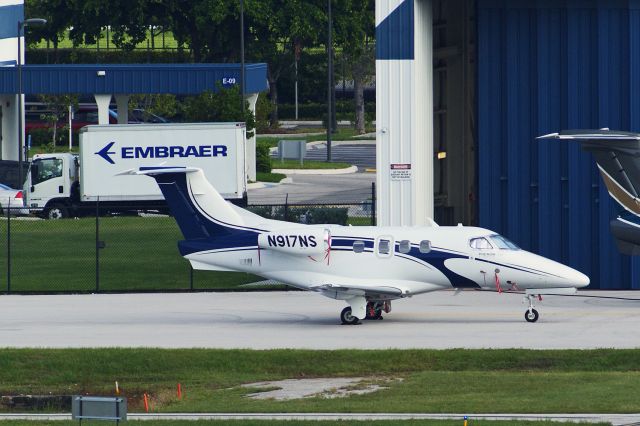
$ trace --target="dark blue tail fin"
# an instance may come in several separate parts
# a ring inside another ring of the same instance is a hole
[[[242,218],[224,198],[208,183],[201,169],[174,167],[143,167],[138,170],[127,171],[127,174],[147,175],[154,178],[162,192],[172,214],[176,220],[186,240],[225,236],[245,231],[246,227]]]

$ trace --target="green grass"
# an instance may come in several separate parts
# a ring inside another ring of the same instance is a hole
[[[301,166],[298,160],[285,160],[281,161],[277,159],[272,159],[271,165],[273,169],[338,169],[347,168],[352,165],[348,163],[338,162],[329,162],[309,160],[303,161],[305,162]]]
[[[403,350],[375,351],[345,350],[329,351],[281,350],[259,351],[242,350],[74,349],[53,350],[35,349],[0,349],[0,394],[110,394],[117,379],[129,401],[131,411],[141,411],[140,395],[151,394],[155,412],[378,412],[543,413],[631,413],[640,411],[640,402],[637,397],[640,390],[640,350],[541,351],[521,350]],[[252,391],[238,385],[255,381],[315,377],[383,377],[404,379],[390,384],[388,389],[369,394],[336,399],[308,398],[283,402],[268,400],[249,400],[244,396]],[[174,395],[177,382],[182,385],[185,398],[178,401]]]
[[[98,43],[90,44],[82,44],[76,47],[81,48],[95,48],[99,46],[100,49],[106,49],[107,45],[110,49],[116,49],[115,44],[110,39],[109,44],[107,44],[107,30],[101,32],[101,36]],[[164,36],[164,48],[177,48],[178,44],[173,36],[172,32],[167,31]],[[62,49],[74,47],[72,42],[69,38],[67,30],[59,43],[58,48]],[[163,44],[162,39],[162,35],[156,35],[153,40],[156,48],[162,48]],[[33,45],[33,47],[43,49],[47,47],[47,42],[43,40]],[[141,42],[136,45],[137,49],[147,49],[147,40]],[[148,30],[147,33],[147,38],[149,41],[150,46],[151,44],[151,36]],[[113,37],[113,33],[109,32],[109,37]],[[53,48],[52,43],[50,48]]]
[[[144,290],[189,289],[190,265],[178,252],[177,241],[183,239],[174,219],[170,217],[102,217],[100,221],[100,240],[105,242],[106,247],[100,251],[99,285],[101,290],[113,291],[124,290]],[[37,220],[11,220],[12,291],[95,291],[96,275],[95,218],[82,218],[53,221]],[[194,289],[229,289],[261,278],[249,274],[228,272],[194,271]],[[7,265],[4,261],[0,263],[0,272],[4,285]],[[6,220],[0,220],[0,234],[6,235]],[[1,258],[6,259],[6,245],[0,251]]]
[[[256,180],[260,182],[275,182],[275,183],[279,182],[283,179],[286,178],[286,174],[277,173],[273,173],[257,172],[256,175]]]
[[[353,226],[372,226],[371,220],[371,216],[360,217],[356,217],[350,216],[347,220],[347,224]]]

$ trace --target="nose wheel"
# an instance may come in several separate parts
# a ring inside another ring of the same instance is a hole
[[[525,312],[524,316],[526,321],[532,323],[536,322],[537,321],[539,317],[539,313],[538,312],[534,307],[533,301],[535,297],[534,295],[526,295],[525,298],[525,302],[528,302],[529,306],[529,308]]]

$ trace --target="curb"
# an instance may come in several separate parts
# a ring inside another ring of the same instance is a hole
[[[354,165],[347,168],[337,169],[272,169],[272,173],[279,173],[289,175],[329,175],[350,174],[358,172],[358,167]]]

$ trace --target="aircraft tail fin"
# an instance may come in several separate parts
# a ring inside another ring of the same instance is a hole
[[[539,137],[538,139],[554,139],[571,140],[579,142],[584,150],[592,153],[597,163],[601,175],[610,195],[626,210],[640,217],[640,134],[628,132],[614,131],[607,129],[599,130],[572,130],[555,133]]]
[[[172,214],[175,218],[184,236],[187,240],[229,235],[245,228],[244,220],[229,202],[225,200],[207,180],[202,170],[198,168],[186,167],[142,167],[138,169],[128,170],[119,174],[147,175],[155,179],[161,190]]]

